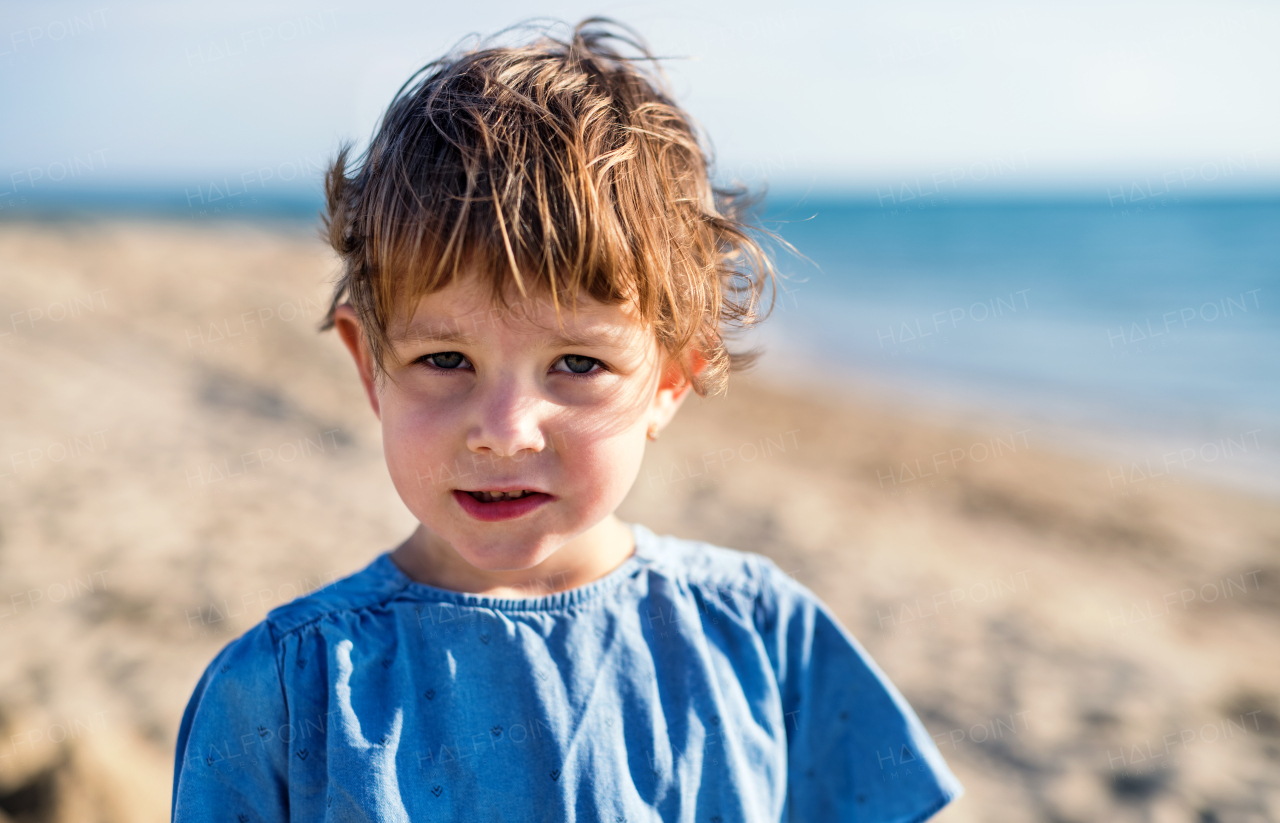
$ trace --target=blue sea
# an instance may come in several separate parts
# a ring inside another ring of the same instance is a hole
[[[768,349],[760,367],[773,377],[846,386],[899,403],[1031,429],[1031,437],[1079,447],[1113,462],[1111,487],[1135,489],[1148,478],[1186,474],[1219,480],[1270,495],[1280,490],[1280,198],[1190,202],[1154,201],[1145,207],[1066,200],[945,204],[907,209],[862,202],[774,197],[768,224],[808,259],[779,255],[790,280],[758,336]]]

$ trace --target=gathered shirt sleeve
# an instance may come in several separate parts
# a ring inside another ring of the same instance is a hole
[[[877,821],[911,823],[927,819],[964,792],[911,707],[866,652],[812,592],[780,570],[772,561],[762,558],[762,586],[756,602],[756,621],[779,682],[788,746],[788,821]]]
[[[216,820],[260,823],[288,820],[288,749],[289,723],[279,657],[270,626],[264,621],[224,648],[205,671],[186,708],[179,731],[176,754],[172,817],[174,823],[193,823]]]

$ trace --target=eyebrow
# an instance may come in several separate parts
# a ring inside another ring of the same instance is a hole
[[[476,341],[475,337],[456,328],[450,328],[448,324],[431,325],[419,323],[410,326],[401,334],[393,338],[396,342],[407,343],[418,343],[427,342],[462,345],[473,345]],[[546,341],[551,348],[625,348],[625,344],[619,339],[623,335],[604,331],[576,335],[561,331]],[[455,321],[455,327],[461,327],[462,320]]]
[[[455,343],[465,345],[473,343],[475,339],[470,335],[457,330],[451,330],[446,327],[436,327],[420,324],[409,326],[402,334],[397,335],[393,338],[396,342],[413,343],[424,342]]]

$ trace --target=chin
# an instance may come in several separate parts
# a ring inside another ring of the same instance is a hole
[[[511,537],[488,542],[464,540],[454,544],[454,548],[463,559],[476,568],[488,572],[521,571],[536,567],[553,554],[557,546],[550,545],[546,536],[528,538],[517,538]]]

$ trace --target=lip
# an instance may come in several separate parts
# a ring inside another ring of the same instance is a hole
[[[459,506],[471,517],[482,522],[493,522],[509,520],[521,517],[538,509],[555,499],[551,494],[533,491],[522,498],[486,503],[480,502],[465,491],[455,489],[452,493]],[[528,487],[519,487],[503,488],[499,487],[482,489],[491,492],[504,492],[524,490]]]

